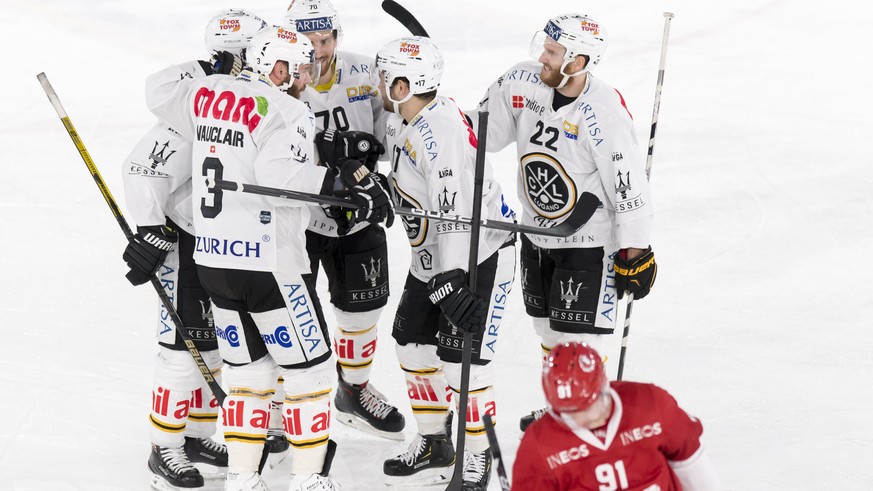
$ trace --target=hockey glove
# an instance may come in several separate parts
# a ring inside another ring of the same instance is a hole
[[[355,215],[353,210],[349,210],[338,206],[333,206],[323,205],[322,208],[327,216],[335,221],[337,225],[337,232],[339,236],[343,236],[347,234],[355,224]]]
[[[212,57],[212,63],[214,74],[222,74],[236,76],[242,71],[242,60],[240,56],[228,51],[216,51]]]
[[[615,259],[615,263],[614,267],[616,274],[615,284],[620,299],[624,296],[625,292],[632,293],[635,299],[642,299],[648,294],[655,281],[657,273],[657,266],[652,249],[650,246],[643,254],[631,260],[626,259],[626,250],[622,249]]]
[[[131,270],[126,274],[126,278],[134,285],[140,285],[149,281],[163,263],[168,253],[173,250],[178,239],[178,233],[165,226],[155,226],[138,227],[137,232],[130,240],[123,254],[123,258]]]
[[[315,135],[315,145],[323,162],[329,169],[336,170],[337,162],[344,159],[357,159],[363,161],[369,170],[375,171],[378,159],[385,151],[384,146],[371,134],[359,131],[338,131],[330,129]]]
[[[385,222],[386,227],[391,227],[394,220],[394,206],[388,194],[380,183],[361,161],[352,159],[342,159],[337,164],[340,179],[347,189],[339,192],[337,196],[350,198],[353,203],[359,206],[355,213],[354,223],[365,221],[372,223]]]
[[[450,323],[460,330],[474,335],[479,333],[483,330],[485,322],[486,306],[482,300],[470,290],[467,284],[467,273],[460,269],[456,269],[437,274],[428,282],[428,295],[431,302],[439,307]]]

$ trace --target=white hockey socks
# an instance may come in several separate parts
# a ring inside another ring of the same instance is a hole
[[[224,402],[222,417],[224,428],[224,436],[228,451],[228,473],[257,472],[258,466],[263,449],[269,424],[271,399],[274,392],[273,385],[277,377],[275,366],[270,357],[265,357],[255,362],[241,366],[228,366],[224,372],[229,388],[228,395]]]
[[[218,414],[218,405],[189,353],[162,348],[155,359],[155,372],[150,417],[150,438],[153,444],[163,447],[179,447],[183,445],[185,435],[201,438],[210,437],[214,432]],[[212,367],[213,376],[218,377],[220,373],[221,361],[217,351],[202,352],[205,361]]]
[[[436,355],[436,346],[409,344],[404,346],[396,345],[396,351],[400,365],[406,379],[407,391],[413,415],[416,420],[419,433],[424,435],[444,433],[445,421],[451,399],[451,395],[445,375],[442,369],[442,362]]]
[[[497,419],[494,390],[491,384],[493,379],[493,371],[490,365],[471,365],[467,409],[465,420],[466,443],[465,448],[473,453],[481,453],[490,447],[485,430],[485,424],[481,417],[488,413],[496,426]],[[455,410],[459,411],[459,401],[461,363],[447,363],[445,368],[447,377],[455,397]]]
[[[363,385],[369,381],[374,356],[376,352],[378,330],[377,323],[381,309],[369,312],[351,313],[335,309],[336,318],[338,326],[334,334],[334,350],[343,380],[353,385]]]
[[[284,388],[286,394],[282,412],[285,435],[290,444],[291,470],[292,474],[316,474],[322,471],[328,447],[330,428],[330,397],[334,381],[332,364],[327,361],[313,367],[303,369],[281,370],[285,381]]]

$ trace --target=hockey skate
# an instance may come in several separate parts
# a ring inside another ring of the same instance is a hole
[[[451,411],[447,416],[445,433],[430,435],[417,434],[406,452],[394,458],[384,461],[383,471],[386,476],[386,483],[390,486],[412,486],[417,487],[436,484],[448,483],[453,474],[453,465],[455,461],[455,453],[451,438],[452,416]]]
[[[521,431],[524,432],[530,424],[539,419],[545,414],[546,410],[545,408],[539,409],[533,411],[529,414],[524,416],[520,419],[519,426]]]
[[[492,459],[490,449],[480,453],[474,453],[466,450],[464,456],[463,479],[462,490],[483,491],[487,490],[488,485],[491,473]]]
[[[319,474],[292,474],[289,491],[340,491],[341,487],[329,474],[331,464],[336,452],[337,444],[332,440],[328,440],[328,449],[325,458],[322,470]]]
[[[356,385],[345,382],[340,374],[337,394],[335,398],[336,419],[345,424],[364,431],[386,438],[402,442],[403,436],[402,431],[405,426],[405,420],[396,407],[388,404],[384,396],[368,384]]]
[[[181,489],[198,488],[204,486],[204,480],[198,469],[196,469],[187,456],[183,447],[160,447],[153,444],[147,465],[153,474],[151,489],[158,491],[175,491]]]
[[[194,463],[200,463],[209,464],[218,467],[227,467],[228,463],[228,455],[226,446],[218,443],[210,438],[199,438],[185,437],[184,450],[189,460]]]
[[[258,473],[228,473],[227,479],[225,483],[224,491],[269,491],[269,489],[263,481]]]

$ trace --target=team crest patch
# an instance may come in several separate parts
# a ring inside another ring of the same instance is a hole
[[[526,198],[531,206],[540,216],[550,219],[556,219],[562,217],[572,209],[577,199],[577,193],[574,182],[568,175],[561,164],[551,156],[537,152],[524,155],[520,161],[521,169],[524,177],[523,184]]]

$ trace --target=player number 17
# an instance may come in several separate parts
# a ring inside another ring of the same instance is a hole
[[[628,489],[628,483],[624,462],[619,460],[611,464],[607,463],[598,465],[595,469],[596,480],[600,483],[599,491],[615,491],[621,489]]]

